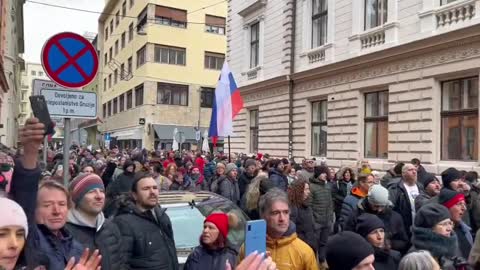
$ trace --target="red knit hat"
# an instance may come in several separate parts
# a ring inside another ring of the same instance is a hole
[[[206,222],[210,222],[214,224],[218,229],[224,238],[224,239],[228,239],[227,238],[229,227],[229,219],[227,214],[223,213],[214,213],[210,215],[205,219],[204,223]]]

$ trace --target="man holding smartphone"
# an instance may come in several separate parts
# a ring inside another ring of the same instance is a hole
[[[267,253],[272,254],[272,259],[276,264],[278,270],[319,270],[318,265],[313,250],[297,236],[295,224],[290,221],[290,212],[287,194],[278,188],[273,188],[260,198],[259,205],[260,217],[266,221],[267,225],[267,235],[266,239]],[[240,252],[240,262],[245,258],[245,247],[242,246]]]

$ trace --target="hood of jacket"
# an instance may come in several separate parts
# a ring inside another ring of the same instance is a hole
[[[344,167],[341,167],[337,173],[336,174],[337,179],[339,180],[343,180],[343,176],[345,171],[348,169],[352,172],[350,183],[351,181],[352,183],[355,178],[356,180],[356,171],[350,167],[346,167],[348,166]]]
[[[269,176],[273,174],[274,174],[278,175],[282,177],[285,175],[276,169],[272,168],[271,170],[270,168],[269,175]]]
[[[365,198],[368,194],[364,192],[358,187],[353,187],[351,190],[351,194],[360,198]]]
[[[267,246],[272,247],[282,247],[288,245],[296,239],[297,239],[296,228],[295,224],[294,223],[290,221],[289,227],[288,228],[281,238],[275,239],[272,238],[267,235]]]
[[[328,182],[326,181],[321,180],[318,178],[311,177],[309,181],[312,183],[323,185],[324,185]]]
[[[87,221],[83,216],[76,208],[71,208],[73,209],[70,209],[67,215],[67,222],[80,226],[92,228],[95,228],[97,232],[98,231],[99,231],[105,222],[105,217],[102,211],[97,216],[96,222],[95,226],[94,226]]]
[[[428,250],[435,258],[450,257],[454,256],[457,249],[457,236],[453,231],[451,237],[446,237],[435,233],[432,229],[417,227],[413,226],[412,229],[412,243],[416,250]]]

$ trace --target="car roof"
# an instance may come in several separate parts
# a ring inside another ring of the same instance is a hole
[[[221,201],[228,200],[216,194],[211,192],[201,191],[197,192],[183,191],[162,191],[159,195],[159,204],[163,205],[167,204],[188,203],[193,201],[198,202],[202,202],[210,200]]]

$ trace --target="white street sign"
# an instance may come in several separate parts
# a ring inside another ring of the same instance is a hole
[[[55,117],[76,118],[96,118],[97,106],[97,97],[95,92],[90,92],[75,90],[46,89],[41,89],[40,94],[45,96],[45,97],[50,115]]]

